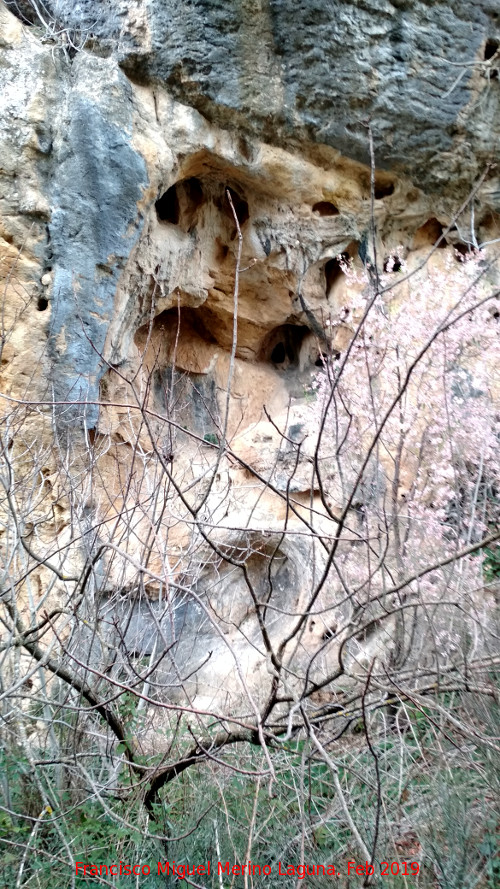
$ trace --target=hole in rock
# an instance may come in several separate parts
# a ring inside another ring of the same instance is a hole
[[[457,261],[461,262],[465,262],[469,257],[473,255],[473,249],[470,244],[463,242],[458,242],[453,245],[454,246],[455,254]]]
[[[384,262],[383,268],[385,273],[397,272],[401,270],[402,266],[402,261],[398,255],[393,255],[386,258]]]
[[[240,227],[249,219],[249,209],[247,201],[236,191],[232,188],[228,186],[227,190],[230,194],[234,208]],[[225,192],[224,195],[225,198],[224,203],[224,208],[230,219],[234,222],[234,218],[230,204]]]
[[[156,201],[155,206],[158,220],[162,222],[167,222],[176,225],[179,223],[179,202],[177,190],[177,185],[173,185]]]
[[[332,361],[338,361],[341,357],[341,352],[334,348],[329,355],[323,353],[319,353],[314,363],[315,367],[323,368],[326,367],[329,359]]]
[[[437,245],[440,248],[446,248],[447,243],[443,235],[444,228],[437,218],[432,217],[417,230],[414,236],[413,243],[414,248],[426,246],[433,246],[439,241]]]
[[[213,375],[209,372],[215,355],[214,347],[216,340],[209,327],[205,314],[198,309],[183,307],[179,312],[174,308],[163,312],[155,318],[153,324],[142,325],[135,333],[134,341],[139,351],[144,368],[149,375],[151,397],[155,404],[155,409],[161,412],[167,409],[168,404],[183,405],[182,426],[186,420],[190,429],[202,435],[214,431],[209,412],[217,412],[215,391],[213,387]]]
[[[201,207],[204,201],[203,187],[199,179],[192,177],[179,184],[183,192],[184,190],[186,208],[187,212],[192,214]]]
[[[321,637],[322,641],[326,641],[329,639],[333,639],[337,631],[337,624],[335,623],[328,627],[324,631]]]
[[[155,317],[151,330],[149,323],[141,326],[135,334],[134,340],[139,349],[143,349],[147,345],[157,357],[158,362],[163,360],[168,353],[168,362],[171,357],[168,348],[174,349],[176,343],[179,350],[185,342],[192,345],[193,351],[201,339],[207,343],[216,343],[216,338],[207,327],[206,323],[205,312],[188,307],[182,307],[180,311],[176,308],[166,310]],[[162,345],[167,347],[167,352],[161,350]]]
[[[197,178],[193,177],[172,185],[156,202],[155,205],[158,221],[181,226],[187,230],[193,227],[196,214],[204,201],[203,187]]]
[[[394,183],[390,182],[385,182],[375,182],[374,196],[376,200],[381,200],[393,194],[394,192]]]
[[[228,245],[224,244],[219,237],[216,240],[216,261],[221,262],[227,258],[229,251]]]
[[[276,364],[279,364],[284,362],[286,358],[286,352],[284,344],[280,341],[273,349],[271,355],[271,361]]]
[[[323,217],[329,217],[339,215],[339,211],[337,207],[331,202],[327,201],[319,201],[314,204],[312,208],[313,212],[317,213]]]
[[[47,298],[43,296],[42,296],[38,298],[37,307],[38,311],[43,311],[47,310],[49,304]]]
[[[260,351],[259,358],[272,364],[281,370],[298,366],[300,350],[304,339],[310,332],[307,327],[288,324],[284,324],[271,331],[265,339]]]
[[[484,60],[488,61],[493,58],[499,49],[500,45],[500,41],[490,38],[486,42],[484,52]]]
[[[350,258],[349,252],[345,251],[327,262],[324,269],[326,281],[326,292],[328,293],[336,281],[340,279],[344,273],[342,265],[348,262]]]

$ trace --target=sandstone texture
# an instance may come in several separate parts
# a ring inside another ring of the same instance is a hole
[[[375,248],[380,266],[399,251],[414,269],[446,232],[430,264],[438,270],[462,252],[500,238],[500,16],[496,2],[465,0],[450,5],[422,0],[345,0],[334,4],[316,0],[107,0],[45,3],[45,24],[29,2],[0,2],[0,180],[0,252],[3,306],[0,404],[4,413],[24,410],[13,448],[22,467],[35,458],[43,481],[22,515],[32,523],[33,546],[47,547],[64,575],[71,575],[94,553],[92,588],[104,597],[95,606],[103,637],[90,643],[82,622],[75,637],[101,661],[126,610],[114,601],[118,591],[134,602],[133,620],[123,632],[129,647],[148,652],[177,638],[180,664],[201,664],[189,692],[206,707],[223,691],[237,707],[236,665],[251,681],[256,700],[264,698],[273,675],[259,642],[259,629],[241,565],[263,592],[271,559],[276,611],[268,632],[276,641],[301,608],[325,565],[325,554],[302,532],[304,515],[325,540],[333,538],[341,491],[326,510],[312,478],[317,409],[312,383],[324,349],[343,355],[352,337],[355,300],[364,289],[348,283],[341,263],[351,260],[360,277]],[[319,603],[325,614],[313,620],[290,657],[307,658],[320,647],[343,611],[328,613],[337,580],[325,583]],[[67,581],[59,577],[50,594],[64,596]],[[241,242],[238,303],[235,307],[235,271]],[[374,189],[371,193],[370,132],[375,156]],[[329,667],[322,653],[313,666],[318,675]],[[495,286],[499,270],[492,264],[487,285]],[[35,571],[41,591],[49,570]],[[408,286],[402,283],[397,299],[411,298]]]

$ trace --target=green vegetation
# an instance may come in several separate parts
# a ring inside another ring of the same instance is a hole
[[[127,767],[119,768],[116,783],[105,795],[94,796],[90,786],[72,786],[71,765],[62,771],[48,760],[42,785],[34,779],[31,765],[19,750],[1,754],[0,765],[5,804],[0,814],[0,839],[2,843],[3,886],[8,889],[21,885],[42,889],[70,885],[69,853],[78,861],[98,866],[118,862],[150,866],[151,874],[139,878],[139,886],[189,886],[188,881],[157,874],[157,860],[175,862],[177,867],[212,864],[211,874],[198,879],[206,889],[243,885],[243,876],[219,876],[216,863],[267,865],[271,872],[253,876],[252,886],[273,889],[289,885],[285,869],[294,864],[334,866],[341,874],[336,886],[362,886],[362,876],[347,877],[347,861],[362,862],[337,794],[332,772],[308,739],[290,739],[272,750],[275,779],[270,785],[266,757],[260,749],[247,743],[226,750],[223,762],[208,761],[184,772],[165,789],[154,807],[154,819],[147,818],[137,799],[130,798]],[[390,713],[380,709],[369,718],[367,743],[365,727],[327,745],[355,823],[361,826],[371,853],[376,835],[375,874],[380,874],[381,862],[398,863],[374,884],[393,889],[416,886],[428,889],[496,889],[500,875],[500,824],[498,801],[500,794],[500,757],[495,739],[500,735],[500,710],[492,698],[487,704],[466,693],[454,698],[448,694],[420,708],[408,705]],[[125,887],[137,884],[132,876],[104,877],[76,876],[76,888],[94,884]],[[312,889],[324,889],[325,876],[309,873],[303,883]],[[411,875],[410,862],[418,862],[419,875]],[[470,737],[469,726],[476,724],[478,738]],[[17,883],[21,859],[24,863],[21,884]],[[443,704],[457,724],[448,721]]]

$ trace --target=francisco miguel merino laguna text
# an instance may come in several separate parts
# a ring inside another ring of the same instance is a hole
[[[141,876],[149,876],[152,868],[147,864],[136,864],[132,866],[121,861],[112,865],[101,864],[97,865],[80,862],[76,862],[76,874],[82,876],[132,875]],[[212,862],[208,860],[205,864],[198,865],[178,864],[174,861],[157,861],[157,873],[176,876],[181,879],[191,876],[211,875]],[[218,861],[214,863],[218,875],[272,875],[271,865],[257,865],[250,860],[246,863],[241,865]],[[307,875],[327,874],[331,875],[336,873],[335,867],[331,865],[284,865],[279,861],[277,873],[286,876],[294,875],[302,879]]]
[[[128,875],[147,876],[151,874],[151,867],[147,864],[138,864],[130,865],[121,861],[110,865],[75,862],[76,874],[83,877]],[[284,876],[294,876],[303,880],[305,876],[332,875],[341,875],[334,865],[284,864],[279,860],[276,874]],[[198,865],[178,864],[174,861],[157,861],[157,875],[165,874],[176,876],[181,879],[191,876],[211,875],[211,861]],[[246,864],[232,864],[228,861],[215,863],[218,875],[272,875],[272,866],[255,864],[250,860]],[[380,867],[381,876],[401,874],[416,876],[419,872],[419,862],[402,861],[401,863],[383,861]],[[367,862],[358,865],[353,861],[348,861],[344,870],[349,875],[374,875],[375,866]]]

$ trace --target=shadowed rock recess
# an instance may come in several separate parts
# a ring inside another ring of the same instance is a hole
[[[176,646],[176,663],[201,667],[185,685],[200,706],[220,695],[240,695],[228,640],[259,699],[271,681],[242,564],[263,600],[272,589],[275,617],[268,622],[272,642],[283,636],[324,566],[286,506],[291,494],[298,509],[317,508],[323,535],[336,533],[313,482],[315,396],[311,384],[326,350],[339,359],[351,341],[346,262],[361,273],[368,263],[374,222],[380,271],[398,273],[401,255],[416,266],[440,237],[439,263],[500,236],[500,17],[497,1],[462,0],[449,4],[418,0],[183,0],[44,0],[51,31],[27,0],[0,1],[1,94],[0,243],[9,335],[2,350],[1,391],[13,398],[50,404],[25,420],[44,452],[47,477],[55,473],[64,449],[66,474],[53,479],[46,545],[66,547],[66,574],[79,569],[93,553],[94,615],[108,645],[137,657]],[[311,621],[299,646],[308,658],[331,635],[331,617]],[[102,661],[104,644],[86,630],[88,613],[73,640]],[[456,212],[475,187],[474,218],[454,224]],[[233,207],[242,237],[236,326],[234,293],[239,238]],[[373,214],[370,180],[370,131],[375,155]],[[329,580],[318,600],[319,611],[330,600]],[[233,456],[218,457],[223,442],[229,442]],[[284,520],[295,535],[281,536]],[[313,670],[326,669],[320,653]],[[162,677],[173,675],[165,657]]]

